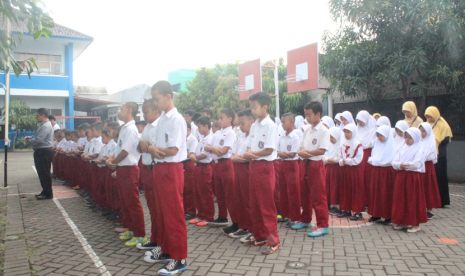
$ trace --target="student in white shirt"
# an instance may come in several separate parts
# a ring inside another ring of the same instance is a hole
[[[194,193],[195,181],[194,175],[195,171],[195,165],[193,161],[189,158],[191,154],[195,154],[196,149],[198,144],[197,138],[192,135],[191,128],[193,124],[186,121],[187,129],[187,136],[186,140],[187,156],[188,158],[182,162],[184,167],[184,186],[183,201],[185,213],[185,219],[189,221],[196,217],[195,216]]]
[[[173,98],[173,92],[171,84],[166,81],[159,81],[152,86],[151,93],[155,104],[160,111],[164,111],[160,118],[155,131],[156,135],[153,145],[149,147],[149,151],[154,158],[153,177],[157,182],[155,190],[155,199],[162,208],[157,208],[157,212],[160,212],[157,221],[157,235],[160,237],[158,247],[147,253],[144,260],[148,262],[155,262],[170,261],[167,265],[158,271],[159,274],[166,275],[176,274],[187,269],[187,232],[183,206],[183,192],[184,182],[182,161],[187,158],[187,150],[186,146],[187,128],[183,116],[179,113],[174,105]]]
[[[193,117],[195,113],[196,112],[192,110],[188,110],[184,112],[184,116],[185,120],[191,124],[191,133],[195,138],[199,139],[199,133],[198,128],[193,120]]]
[[[124,245],[129,246],[135,246],[139,243],[143,243],[147,241],[145,237],[145,225],[143,212],[139,197],[139,173],[138,162],[140,158],[140,154],[137,149],[139,143],[138,132],[134,119],[138,111],[138,105],[134,102],[127,102],[122,106],[117,118],[125,123],[121,129],[116,147],[115,158],[107,160],[106,164],[111,167],[116,168],[116,176],[117,186],[120,190],[121,198],[121,215],[123,222],[123,227],[130,229],[120,236],[120,240],[130,240]]]
[[[255,218],[252,221],[254,238],[244,243],[249,247],[267,244],[267,248],[262,251],[262,254],[274,254],[279,248],[280,242],[276,224],[276,216],[277,212],[274,200],[274,194],[276,186],[274,166],[273,162],[277,156],[277,146],[278,132],[276,124],[271,120],[268,114],[268,110],[271,103],[271,98],[266,92],[259,92],[249,96],[249,103],[253,114],[256,120],[250,131],[247,151],[244,155],[244,158],[250,161],[250,191],[251,212]]]

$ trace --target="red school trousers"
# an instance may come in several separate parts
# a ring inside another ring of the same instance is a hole
[[[299,221],[301,214],[301,197],[300,193],[299,170],[299,164],[297,160],[290,160],[288,161],[282,161],[279,168],[279,184],[282,214],[283,217],[292,219],[290,221]]]
[[[233,223],[237,223],[239,219],[237,213],[237,206],[233,205],[234,200],[231,200],[234,195],[234,189],[232,188],[235,184],[234,175],[234,170],[232,162],[230,159],[219,159],[218,163],[213,162],[211,163],[212,167],[213,182],[215,186],[215,194],[217,199],[218,209],[219,209],[218,218],[228,219],[228,209]]]
[[[301,161],[305,163],[305,180],[302,184],[301,189],[302,197],[302,204],[303,210],[300,221],[306,223],[311,223],[312,214],[314,208],[317,221],[317,228],[328,228],[329,226],[328,220],[329,220],[327,199],[326,196],[326,187],[325,183],[326,177],[325,166],[322,160],[315,161],[307,159],[308,160]]]
[[[139,188],[139,169],[137,165],[132,166],[121,166],[117,167],[117,185],[121,191],[121,197],[123,218],[127,223],[126,227],[134,233],[134,237],[145,237],[145,226],[143,210],[140,202],[139,193],[138,186]]]
[[[190,160],[186,160],[181,163],[183,163],[184,171],[184,185],[183,200],[185,213],[190,214],[194,214],[196,213],[195,202],[194,190],[195,184],[194,174],[195,168],[195,163]]]
[[[145,196],[151,219],[151,235],[150,242],[157,243],[157,228],[156,224],[157,218],[157,214],[156,210],[157,208],[155,196],[155,187],[156,183],[154,182],[153,175],[153,165],[146,165],[142,164],[140,167],[140,176],[141,186],[144,188]]]
[[[174,260],[187,259],[187,233],[183,203],[183,192],[184,186],[183,167],[182,163],[166,163],[156,163],[153,168],[153,178],[157,183],[155,186],[155,199],[159,208],[156,208],[157,216],[156,226],[157,228],[157,242],[163,253],[169,254]]]
[[[249,162],[245,163],[234,163],[236,187],[237,203],[240,219],[238,223],[239,228],[249,230],[249,232],[253,233],[251,217],[250,204],[250,196],[249,191],[250,187],[249,176],[250,178]]]
[[[195,205],[198,212],[197,217],[206,221],[212,221],[214,218],[215,209],[214,202],[214,197],[212,189],[212,166],[208,163],[199,163],[195,167]]]
[[[275,204],[277,211],[277,215],[281,212],[282,212],[281,202],[280,195],[280,188],[279,169],[281,162],[280,160],[274,160],[274,164],[275,178],[275,187],[274,198]]]
[[[268,240],[268,246],[275,246],[280,243],[277,225],[277,213],[274,200],[275,184],[275,176],[274,165],[272,161],[252,161],[250,164],[250,171],[249,186],[251,214],[253,214],[252,226],[255,239],[258,241],[263,240]]]

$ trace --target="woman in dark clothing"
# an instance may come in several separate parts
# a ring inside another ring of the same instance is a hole
[[[430,105],[425,112],[425,116],[430,124],[432,126],[436,141],[436,144],[438,148],[438,161],[435,165],[436,174],[441,198],[442,208],[446,205],[450,205],[449,189],[448,185],[447,166],[447,146],[453,136],[451,129],[445,119],[440,116],[440,111],[435,107]]]

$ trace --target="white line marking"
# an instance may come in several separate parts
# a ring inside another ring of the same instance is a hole
[[[64,218],[70,227],[81,244],[84,250],[93,262],[96,267],[99,271],[101,276],[111,276],[111,274],[103,264],[92,248],[88,243],[86,239],[79,230],[75,224],[71,219],[67,213],[58,200],[59,199],[53,198],[53,200],[62,214]],[[36,173],[37,175],[37,172],[35,166],[32,166],[32,167]]]
[[[464,197],[465,199],[465,196],[453,194],[451,194],[449,195],[460,197]]]

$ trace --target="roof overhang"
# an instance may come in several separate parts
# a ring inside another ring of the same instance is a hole
[[[78,97],[74,96],[74,110],[77,111],[89,112],[94,108],[104,105],[112,104],[116,104],[114,102],[106,101],[95,99],[86,98]]]

